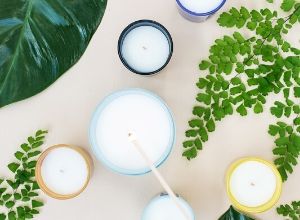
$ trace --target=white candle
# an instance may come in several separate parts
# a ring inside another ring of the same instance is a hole
[[[94,115],[90,130],[90,137],[92,148],[98,159],[110,168],[120,173],[133,175],[145,173],[151,171],[143,158],[128,140],[128,134],[133,132],[139,137],[139,141],[148,157],[153,161],[155,166],[160,165],[168,156],[172,148],[175,137],[174,124],[172,116],[166,104],[157,96],[145,90],[137,89],[130,89],[115,93],[107,97],[99,106]]]
[[[80,149],[75,147],[71,147],[66,145],[58,145],[48,149],[44,154],[42,154],[38,162],[37,169],[37,179],[40,186],[47,194],[55,198],[64,199],[71,198],[81,193],[86,186],[89,180],[90,176],[90,161],[88,161],[88,156]]]
[[[172,41],[170,35],[164,27],[159,24],[155,22],[146,20],[142,20],[134,23],[128,26],[123,32],[120,37],[119,44],[119,53],[120,57],[123,62],[128,68],[134,72],[147,75],[152,74],[158,71],[164,67],[168,62],[170,58],[172,51]]]
[[[253,158],[249,158],[241,160],[234,164],[230,170],[230,173],[228,177],[228,188],[230,196],[233,201],[234,205],[238,205],[237,209],[238,208],[242,207],[242,211],[248,211],[243,209],[243,207],[249,208],[248,212],[260,212],[270,208],[276,203],[279,197],[281,190],[281,186],[282,182],[279,174],[277,170],[273,165],[268,162],[261,159]]]
[[[225,4],[226,0],[176,0],[179,10],[183,16],[190,20],[198,22],[205,21],[208,17],[216,12]]]
[[[148,156],[143,149],[144,148],[140,145],[138,140],[136,136],[135,135],[130,133],[128,136],[129,141],[130,141],[143,158],[148,165],[152,172],[160,183],[161,185],[164,189],[173,202],[181,212],[186,220],[191,220],[191,219],[188,213],[186,212],[185,207],[184,208],[179,200],[179,199],[175,194],[171,188],[163,177],[158,170],[154,165],[150,158]]]
[[[174,203],[171,198],[167,195],[163,194],[153,199],[144,211],[142,216],[142,220],[186,220],[186,218]],[[178,199],[181,205],[185,210],[189,217],[189,219],[194,220],[195,218],[194,214],[192,209],[186,201],[180,197]]]

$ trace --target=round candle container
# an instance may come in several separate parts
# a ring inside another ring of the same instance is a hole
[[[144,75],[151,75],[156,73],[162,70],[169,62],[171,58],[173,51],[173,44],[172,39],[170,34],[166,28],[160,24],[154,21],[148,20],[140,20],[132,23],[124,29],[119,38],[118,45],[118,53],[121,60],[125,67],[131,71],[137,74]]]
[[[258,158],[254,158],[250,157],[241,159],[233,163],[230,167],[228,171],[226,180],[227,184],[227,192],[232,203],[234,207],[243,212],[250,213],[258,213],[266,211],[271,208],[276,204],[280,197],[282,188],[282,180],[280,175],[276,167],[271,163],[265,160]]]
[[[152,161],[157,167],[163,163],[171,152],[175,139],[175,127],[172,115],[169,109],[163,100],[156,95],[146,90],[140,89],[128,89],[111,94],[101,102],[93,116],[90,128],[90,140],[93,151],[97,158],[105,164],[109,168],[119,173],[129,175],[142,175],[151,171],[139,153],[128,139],[128,133],[134,132],[143,149]]]
[[[176,0],[179,11],[182,16],[191,21],[196,22],[201,22],[205,21],[208,17],[214,14],[219,10],[221,9],[224,4],[225,4],[226,0]]]
[[[142,216],[141,220],[167,220],[165,219],[172,220],[186,220],[185,216],[182,213],[168,194],[161,194],[153,199],[145,209],[142,215]],[[179,202],[186,211],[190,218],[190,220],[195,220],[195,216],[193,211],[189,204],[182,198],[178,197]]]
[[[92,161],[88,153],[82,149],[78,147],[63,144],[59,144],[49,148],[41,154],[37,162],[36,167],[36,180],[42,191],[51,197],[62,200],[66,199],[70,199],[75,197],[84,191],[90,179],[92,166]]]

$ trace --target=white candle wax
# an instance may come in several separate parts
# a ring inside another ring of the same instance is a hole
[[[168,195],[163,195],[153,199],[144,211],[142,216],[142,220],[186,220],[185,216],[182,213]],[[194,220],[195,219],[194,214],[192,209],[186,201],[179,197],[178,199],[183,208],[187,211],[186,212],[190,218],[190,220]]]
[[[235,169],[231,175],[230,182],[230,190],[234,198],[241,204],[245,206],[252,207],[257,207],[265,204],[269,202],[273,197],[275,193],[277,186],[277,178],[273,170],[268,166],[258,161],[248,161],[241,164]]]
[[[156,27],[150,26],[140,26],[133,29],[125,36],[121,49],[121,53],[124,59],[131,68],[138,72],[145,73],[153,72],[159,69],[164,66],[168,59],[170,54],[170,47],[168,39],[164,33]]]
[[[219,7],[223,1],[224,0],[180,0],[181,4],[187,9],[192,12],[201,14],[202,13],[207,13],[212,11]]]
[[[94,115],[91,127],[90,136],[93,149],[97,157],[105,163],[110,168],[118,172],[126,174],[141,174],[150,171],[146,163],[139,153],[128,139],[128,134],[133,132],[137,136],[141,145],[147,155],[156,166],[163,162],[170,152],[174,141],[174,126],[172,117],[166,105],[156,96],[146,91],[137,89],[132,89],[115,93],[105,99],[99,107]]]
[[[80,192],[85,186],[89,177],[89,172],[88,168],[87,163],[84,157],[77,151],[67,147],[61,147],[53,149],[47,154],[42,163],[41,168],[41,177],[44,183],[48,189],[57,194],[62,195],[69,195]]]
[[[226,0],[176,0],[179,7],[179,9],[182,15],[190,20],[198,22],[205,21],[208,17],[216,12],[222,7]]]

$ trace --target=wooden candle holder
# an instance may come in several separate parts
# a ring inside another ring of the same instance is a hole
[[[87,186],[91,177],[92,173],[93,164],[91,156],[83,149],[79,147],[65,144],[60,144],[50,147],[42,153],[37,162],[35,172],[36,180],[41,190],[49,196],[56,199],[63,200],[74,198],[83,192]],[[71,194],[65,195],[59,194],[54,192],[50,189],[48,188],[43,179],[41,174],[41,170],[42,164],[47,155],[53,150],[61,147],[68,148],[73,150],[79,153],[84,159],[85,160],[88,171],[88,176],[84,185],[79,191]]]

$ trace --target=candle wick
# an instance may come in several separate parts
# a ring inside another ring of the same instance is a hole
[[[147,47],[145,46],[141,47],[145,50],[147,50]]]
[[[255,186],[255,183],[251,182],[250,186],[251,184],[251,186]]]
[[[61,169],[60,171],[59,169],[60,173],[64,173],[64,170]]]
[[[131,141],[136,141],[136,137],[134,133],[129,132],[128,135],[128,139]]]

